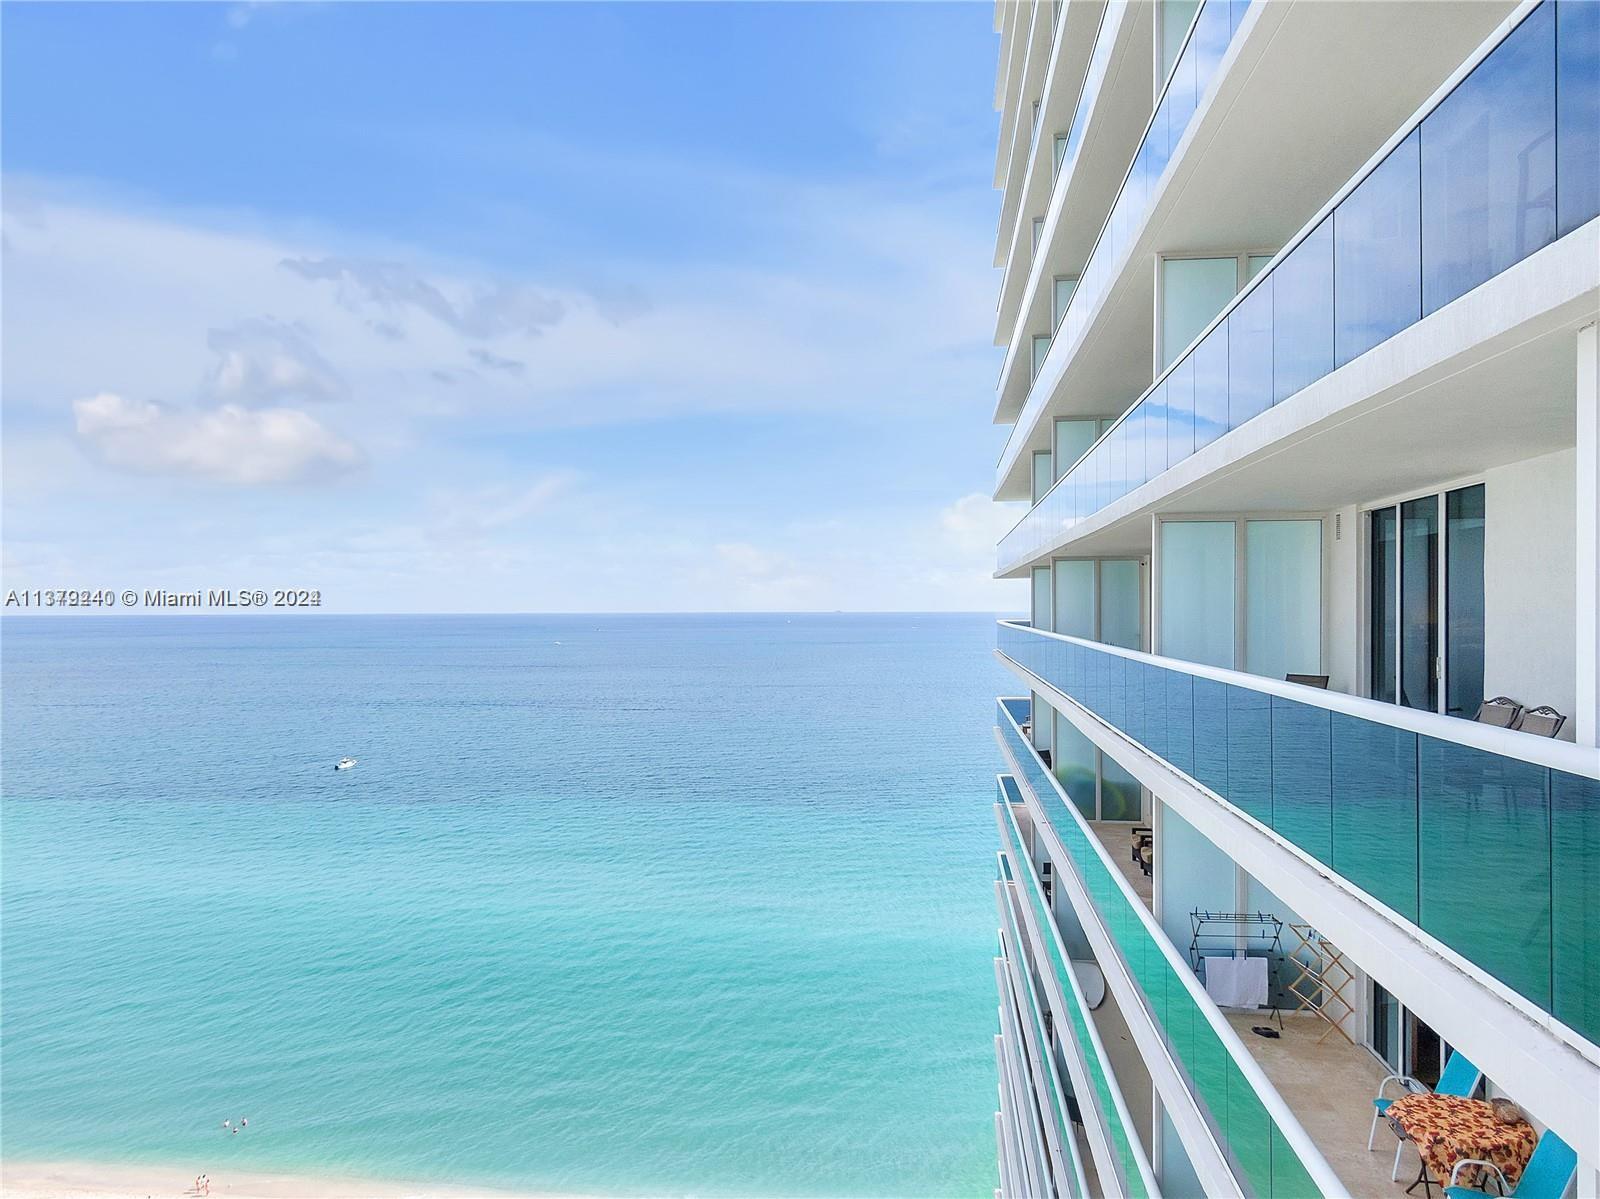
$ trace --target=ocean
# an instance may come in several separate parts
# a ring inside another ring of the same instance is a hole
[[[994,1109],[993,696],[1007,692],[988,615],[7,618],[3,623],[3,813],[0,817],[3,1050],[0,1118],[6,1159],[152,1162],[223,1177],[230,1167],[598,1194],[932,1196],[989,1194],[995,1184]]]

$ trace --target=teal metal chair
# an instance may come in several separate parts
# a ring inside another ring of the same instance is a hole
[[[1487,1192],[1455,1185],[1457,1177],[1464,1168],[1480,1167],[1497,1179],[1501,1194],[1514,1199],[1562,1199],[1576,1173],[1577,1153],[1555,1134],[1547,1131],[1541,1137],[1515,1188],[1507,1191],[1505,1175],[1492,1163],[1478,1159],[1467,1159],[1457,1162],[1452,1170],[1450,1183],[1445,1190],[1446,1199],[1477,1199]]]
[[[1470,1097],[1482,1079],[1482,1071],[1460,1052],[1453,1052],[1445,1065],[1434,1093],[1465,1098]],[[1378,1123],[1399,1096],[1384,1096],[1385,1088],[1391,1083],[1397,1083],[1408,1093],[1426,1093],[1428,1088],[1413,1077],[1401,1075],[1389,1075],[1382,1080],[1373,1102],[1374,1111],[1369,1136],[1369,1151],[1373,1151]],[[1392,1181],[1399,1181],[1400,1158],[1407,1141],[1397,1136],[1397,1143],[1391,1175]]]

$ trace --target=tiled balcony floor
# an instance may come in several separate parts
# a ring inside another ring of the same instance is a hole
[[[1390,1181],[1395,1145],[1393,1134],[1380,1124],[1373,1152],[1366,1149],[1372,1116],[1371,1101],[1386,1070],[1373,1055],[1332,1032],[1319,1044],[1317,1040],[1330,1026],[1310,1013],[1285,1013],[1281,1040],[1266,1039],[1251,1032],[1252,1025],[1267,1025],[1267,1013],[1228,1011],[1227,1018],[1354,1199],[1402,1199],[1404,1188],[1416,1178],[1418,1158],[1409,1146],[1401,1157],[1401,1182]]]

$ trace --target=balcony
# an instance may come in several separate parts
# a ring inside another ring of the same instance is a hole
[[[1020,23],[1012,35],[1018,38],[1022,59],[1016,66],[1017,80],[1009,86],[1011,101],[1002,113],[1003,128],[1000,143],[1005,163],[995,179],[1002,191],[1002,206],[998,237],[1004,245],[1020,221],[1019,209],[1024,180],[1036,155],[1038,132],[1033,104],[1040,98],[1047,65],[1053,60],[1059,29],[1052,24],[1050,4],[1044,2],[1019,6]]]
[[[1134,234],[1141,228],[1160,179],[1217,74],[1233,37],[1245,22],[1253,0],[1204,0],[1126,171],[1111,207],[1081,270],[1078,284],[1052,337],[1070,344],[1080,338],[1117,276]],[[1018,456],[1027,428],[1037,419],[1045,388],[1034,387],[1021,411],[1018,424],[1002,454],[999,476],[1003,479]],[[1017,410],[1015,395],[1033,379],[1018,382],[1015,345],[1024,339],[1014,337],[1002,377],[997,418]],[[1110,53],[1120,21],[1106,23],[1106,53]],[[1077,154],[1069,133],[1068,158]]]
[[[1027,959],[1042,982],[1057,1022],[1071,1026],[1071,1042],[1063,1038],[1062,1047],[1092,1149],[1099,1193],[1148,1198],[1158,1193],[1146,1152],[1139,1142],[1132,1119],[1075,974],[1017,822],[1015,800],[1020,799],[1014,779],[1002,778],[997,814],[1002,838],[1002,877],[997,888],[1005,932],[1013,944],[1026,946]]]
[[[1566,1028],[1555,1033],[1591,1057],[1600,1027],[1600,886],[1600,751],[1401,707],[1101,645],[1001,622],[998,648],[1006,658],[1306,857],[1334,872],[1370,904],[1414,927]],[[1483,920],[1483,896],[1495,895],[1495,920]]]
[[[1092,247],[1100,219],[1113,202],[1120,176],[1142,132],[1149,113],[1151,10],[1122,0],[1069,4],[1061,22],[1059,51],[1048,75],[1039,141],[1019,195],[1019,211],[1044,216],[1038,251],[1031,250],[1029,222],[1006,217],[1004,200],[996,265],[1005,266],[997,299],[996,342],[1009,346],[997,398],[996,421],[1015,419],[1025,395],[1025,381],[1017,375],[1016,344],[1027,344],[1029,328],[1047,328],[1053,313],[1049,276],[1078,271]]]
[[[1019,1013],[1025,1010],[1017,994],[1010,955],[1015,952],[1013,945],[1002,943],[1002,956],[994,960],[999,1001],[1000,1032],[996,1037],[997,1068],[999,1079],[999,1105],[997,1113],[997,1136],[1001,1168],[1002,1195],[1048,1195],[1050,1170],[1038,1119],[1034,1086],[1038,1076],[1029,1060],[1031,1044],[1024,1042]]]
[[[1137,1010],[1148,1019],[1222,1154],[1239,1193],[1264,1197],[1353,1194],[1350,1185],[1337,1176],[1159,926],[1021,732],[1018,719],[1028,700],[1001,700],[998,721],[1002,743],[1023,784],[1039,805],[1044,824],[1061,846],[1061,854],[1052,854],[1064,879],[1069,867],[1089,909],[1073,899],[1087,929],[1099,928],[1115,950],[1098,956],[1109,983],[1136,991]],[[1162,1094],[1169,1113],[1178,1110],[1170,1095]],[[1197,1157],[1195,1147],[1186,1139],[1191,1158]]]
[[[1072,1120],[1069,1092],[1044,1022],[1044,1006],[1035,983],[1037,957],[1022,937],[1024,925],[1017,921],[1010,888],[1014,869],[1004,852],[998,856],[996,895],[1002,921],[1001,936],[1002,957],[996,960],[997,982],[1001,998],[1001,1026],[1010,1060],[1009,1069],[1015,1070],[1012,1111],[1023,1113],[1013,1118],[1019,1160],[1025,1161],[1020,1174],[1033,1170],[1027,1194],[1048,1194],[1047,1181],[1059,1194],[1088,1195],[1084,1162],[1089,1156],[1087,1143],[1079,1138]],[[1015,789],[1013,780],[1002,779],[1002,789],[1008,784]],[[1008,1077],[1002,1069],[1002,1083]]]
[[[1017,720],[1031,708],[1028,699],[1000,700],[998,735],[1006,758],[1022,784],[1027,815],[1045,837],[1045,850],[1078,913],[1102,922],[1112,945],[1094,948],[1111,988],[1137,987],[1137,1001],[1162,1020],[1163,1046],[1183,1059],[1186,1080],[1204,1102],[1242,1102],[1237,1088],[1219,1096],[1206,1052],[1197,1054],[1203,1072],[1197,1077],[1189,1066],[1202,1025],[1220,1042],[1279,1128],[1312,1149],[1302,1159],[1332,1172],[1315,1175],[1325,1194],[1398,1197],[1408,1178],[1395,1185],[1389,1178],[1393,1141],[1381,1153],[1366,1152],[1370,1100],[1385,1069],[1369,1051],[1330,1033],[1329,1026],[1313,1014],[1285,1013],[1281,1038],[1268,1040],[1250,1034],[1265,1018],[1257,1013],[1217,1011],[1149,908],[1128,885],[1126,823],[1104,838],[1081,815],[1028,741]],[[1593,1071],[1568,1088],[1547,1085],[1561,1070],[1540,1073],[1547,1062],[1535,1062],[1503,1005],[1492,1005],[1489,1020],[1480,1013],[1466,1015],[1473,1037],[1440,1036],[1465,1049],[1475,1062],[1495,1055],[1503,1070],[1485,1067],[1490,1080],[1512,1084],[1511,1097],[1564,1137],[1572,1137],[1591,1152],[1595,1136]],[[1237,1143],[1255,1144],[1260,1124],[1248,1119],[1227,1129],[1230,1156],[1246,1170],[1263,1163],[1238,1154]],[[1427,998],[1453,1010],[1462,998],[1460,991],[1431,985]],[[1253,875],[1259,855],[1251,845],[1231,846],[1228,852]],[[1294,1182],[1286,1167],[1276,1185],[1280,1194],[1314,1192]],[[1186,993],[1193,999],[1187,1024],[1173,999]],[[1345,959],[1360,973],[1367,967],[1348,951]],[[1239,1173],[1261,1195],[1256,1175]]]
[[[1500,38],[1423,114],[1411,121],[1273,260],[1008,533],[998,551],[1000,573],[1008,573],[1061,543],[1075,528],[1222,437],[1336,372],[1544,248],[1579,231],[1600,213],[1600,140],[1592,115],[1600,101],[1600,12],[1593,6],[1547,0],[1508,23]]]

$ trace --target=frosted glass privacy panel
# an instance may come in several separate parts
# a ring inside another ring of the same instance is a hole
[[[1063,318],[1077,284],[1076,277],[1058,277],[1054,279],[1052,330],[1058,329]]]
[[[1053,709],[1036,693],[1031,693],[1031,725],[1030,730],[1032,743],[1035,748],[1043,750],[1051,749],[1053,733]]]
[[[1035,335],[1032,339],[1032,356],[1030,382],[1036,380],[1043,366],[1051,345],[1051,338],[1047,335]]]
[[[1081,560],[1058,560],[1053,563],[1054,581],[1055,623],[1053,631],[1086,639],[1095,638],[1096,619],[1095,561],[1087,559]]]
[[[1055,482],[1052,471],[1052,455],[1050,451],[1035,451],[1032,456],[1032,503],[1036,505]]]
[[[1031,622],[1034,628],[1050,630],[1052,617],[1051,580],[1051,569],[1047,566],[1032,568],[1032,603]]]
[[[1141,569],[1139,560],[1103,560],[1100,564],[1100,600],[1101,622],[1099,641],[1128,649],[1142,650],[1142,622]]]
[[[1199,4],[1199,0],[1161,0],[1161,79],[1161,83],[1171,71],[1183,46],[1184,40]]]
[[[1226,668],[1234,668],[1235,556],[1235,523],[1231,521],[1162,521],[1159,527],[1160,643],[1157,650],[1161,655]]]
[[[1055,477],[1059,479],[1073,467],[1099,436],[1099,422],[1093,418],[1065,418],[1054,421],[1053,453]]]
[[[1279,680],[1290,673],[1321,674],[1322,525],[1320,520],[1254,520],[1246,522],[1246,671]]]
[[[1052,751],[1052,770],[1071,800],[1086,819],[1095,820],[1097,812],[1097,766],[1099,754],[1093,743],[1066,718],[1056,712],[1054,723],[1055,736]]]
[[[1161,360],[1163,369],[1175,359],[1231,300],[1238,289],[1238,263],[1235,257],[1191,259],[1167,259],[1162,262],[1162,293]]]

